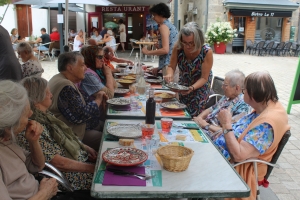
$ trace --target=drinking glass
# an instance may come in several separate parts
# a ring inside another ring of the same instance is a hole
[[[142,134],[142,139],[146,139],[146,137],[150,137],[150,140],[154,132],[154,125],[152,124],[143,124],[142,126],[141,124]]]
[[[159,111],[160,109],[160,105],[162,102],[162,98],[158,96],[155,96],[154,99],[156,103],[156,111]]]
[[[173,119],[171,118],[161,118],[161,121],[162,133],[167,134],[170,132],[173,122]]]

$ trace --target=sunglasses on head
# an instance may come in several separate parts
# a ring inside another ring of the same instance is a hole
[[[96,55],[96,58],[101,59],[103,59],[103,55]]]

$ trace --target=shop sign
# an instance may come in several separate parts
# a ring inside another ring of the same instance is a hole
[[[104,7],[99,7],[101,8],[100,11],[103,12],[144,12],[148,10],[148,6],[102,6]]]
[[[283,11],[265,10],[250,10],[234,9],[230,9],[230,13],[235,16],[243,16],[260,17],[291,17],[292,15],[292,11]]]
[[[252,11],[251,16],[256,17],[274,17],[274,12],[253,12]]]

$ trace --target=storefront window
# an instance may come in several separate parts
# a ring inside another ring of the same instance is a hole
[[[256,31],[255,40],[270,40],[279,41],[279,43],[281,39],[282,21],[283,19],[279,17],[257,17],[256,24]]]
[[[237,37],[242,38],[244,37],[245,26],[245,22],[246,18],[244,17],[234,17],[234,29],[237,29],[237,35],[238,33]]]

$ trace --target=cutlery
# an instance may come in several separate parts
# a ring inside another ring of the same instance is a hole
[[[124,173],[120,172],[122,173],[118,172],[114,172],[113,174],[123,176],[133,176],[138,178],[142,180],[148,180],[154,177],[155,177],[155,175],[151,176],[145,175],[147,176],[142,176],[134,174],[130,174]]]
[[[111,172],[118,173],[126,175],[136,175],[144,177],[148,177],[150,175],[143,174],[139,174],[134,172],[126,171],[118,169],[111,168],[107,168],[106,170]]]

